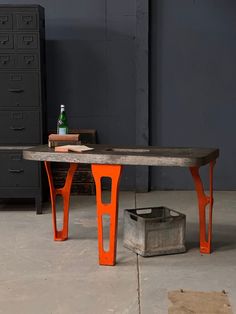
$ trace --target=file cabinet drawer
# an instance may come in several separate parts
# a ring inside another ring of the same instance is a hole
[[[16,48],[21,49],[37,49],[38,47],[38,36],[37,34],[27,33],[22,33],[20,34],[16,34],[15,37],[16,44]]]
[[[22,73],[18,72],[11,73],[5,72],[0,72],[0,96],[1,94],[0,108],[3,107],[38,107],[40,102],[39,92],[40,93],[38,73],[36,72],[26,72]]]
[[[16,60],[16,56],[13,54],[0,54],[0,69],[11,69],[15,67],[17,62]]]
[[[32,54],[27,53],[23,54],[18,54],[17,67],[27,69],[27,68],[31,69],[40,67],[39,66],[38,54]]]
[[[39,164],[36,162],[30,162],[23,159],[21,151],[12,151],[10,152],[0,152],[0,174],[1,172],[0,181],[0,187],[35,187],[39,186]]]
[[[0,30],[12,30],[13,26],[13,21],[12,14],[6,13],[2,13],[1,11],[0,16]]]
[[[20,13],[16,14],[16,25],[17,29],[21,30],[25,30],[27,29],[31,30],[39,28],[38,27],[38,23],[37,14],[32,12],[29,12],[25,13]]]
[[[0,49],[13,49],[14,47],[14,41],[13,36],[12,34],[2,33],[0,35]]]
[[[38,111],[0,111],[0,124],[4,131],[5,132],[0,132],[0,143],[5,145],[14,144],[20,145],[29,144],[40,144],[40,117]]]

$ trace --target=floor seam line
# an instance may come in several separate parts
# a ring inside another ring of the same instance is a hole
[[[140,272],[139,261],[139,257],[137,253],[136,255],[136,259],[137,263],[136,261],[137,269],[137,289],[138,305],[138,313],[141,314],[141,306],[140,289]],[[137,194],[135,191],[135,210],[137,207]]]
[[[139,259],[138,254],[136,254],[137,258],[137,282],[138,288],[137,286],[138,301],[138,313],[141,314],[141,307],[140,292],[140,276],[139,263]]]

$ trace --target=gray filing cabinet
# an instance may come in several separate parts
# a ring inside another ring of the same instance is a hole
[[[42,188],[41,165],[37,162],[31,162],[27,161],[22,158],[22,150],[27,147],[44,143],[46,134],[45,117],[45,33],[44,11],[43,7],[36,5],[0,5],[0,124],[1,128],[0,135],[0,198],[35,198],[36,210],[38,214],[42,212],[41,204],[42,200]]]

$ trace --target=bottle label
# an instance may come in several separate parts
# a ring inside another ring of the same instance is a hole
[[[59,130],[58,134],[63,135],[67,134],[67,128],[59,128],[58,132]]]

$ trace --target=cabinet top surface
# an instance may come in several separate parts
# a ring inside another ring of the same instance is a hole
[[[96,144],[88,144],[89,147],[93,148],[93,150],[79,153],[71,152],[65,153],[55,152],[53,148],[50,148],[46,145],[36,146],[23,151],[23,157],[28,160],[47,161],[75,163],[106,164],[133,165],[160,166],[172,166],[187,167],[202,166],[207,164],[212,161],[216,160],[219,156],[219,149],[213,148],[174,147],[163,147],[147,146],[143,147],[135,146],[115,146]]]
[[[22,5],[14,4],[0,4],[0,8],[44,8],[40,5],[34,4],[20,4]]]

